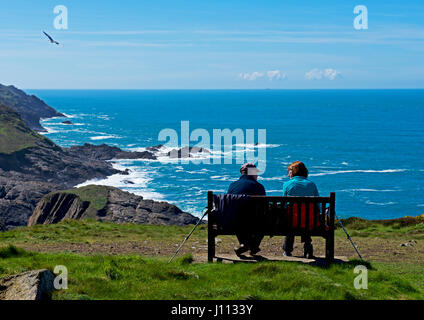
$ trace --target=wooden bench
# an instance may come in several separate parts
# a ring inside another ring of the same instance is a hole
[[[260,230],[264,235],[275,236],[285,236],[289,235],[298,236],[322,236],[326,241],[325,259],[329,261],[334,260],[334,232],[335,202],[335,193],[331,192],[329,197],[291,197],[275,196],[249,196],[247,206],[251,217],[253,212],[255,225],[257,224],[257,230]],[[208,262],[212,262],[215,257],[215,237],[219,235],[236,235],[236,230],[223,230],[218,222],[217,215],[219,214],[214,205],[214,195],[212,191],[208,191]]]

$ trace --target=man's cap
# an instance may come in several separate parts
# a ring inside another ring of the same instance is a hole
[[[258,169],[257,169],[256,165],[252,163],[246,163],[242,165],[240,169],[240,173],[247,173],[249,175],[256,175],[258,172],[262,172]]]

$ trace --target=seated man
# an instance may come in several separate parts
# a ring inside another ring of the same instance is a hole
[[[319,196],[318,190],[314,182],[307,179],[308,175],[308,170],[303,162],[297,161],[288,166],[288,177],[291,179],[283,184],[283,196]],[[310,236],[305,236],[301,238],[304,243],[304,256],[308,258],[313,258],[313,251],[312,240]],[[286,236],[283,248],[284,251],[283,256],[291,256],[292,254],[295,236]]]
[[[241,170],[240,168],[241,177],[230,185],[227,194],[259,195],[266,195],[263,185],[257,182],[257,174],[259,171],[253,163],[247,163],[242,165]],[[260,250],[259,246],[264,236],[256,232],[252,231],[255,226],[247,226],[246,230],[237,234],[238,242],[239,240],[240,246],[234,250],[238,256],[245,252],[249,250],[252,255],[257,254]]]

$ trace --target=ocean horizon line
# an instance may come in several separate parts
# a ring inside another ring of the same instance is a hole
[[[23,90],[46,90],[69,91],[419,91],[424,90],[424,86],[423,88],[296,88],[292,89],[286,88],[258,88],[254,89],[246,88],[229,88],[231,89],[219,88],[212,89],[204,88],[185,89],[175,88],[121,88],[123,89],[115,88],[23,88]]]

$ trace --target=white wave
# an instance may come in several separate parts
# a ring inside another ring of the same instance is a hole
[[[215,194],[220,194],[227,193],[227,190],[225,189],[214,189],[213,192]],[[207,191],[211,191],[209,190],[204,190],[205,194]]]
[[[225,176],[211,176],[210,179],[218,181],[230,181],[231,179],[231,177]]]
[[[213,157],[212,153],[201,152],[199,153],[190,153],[190,157],[179,158],[177,157],[169,157],[169,152],[177,150],[180,147],[160,146],[157,151],[152,151],[158,159],[149,161],[155,161],[160,162],[166,164],[171,163],[175,163],[183,161],[188,162],[201,160],[205,160]],[[144,147],[132,147],[127,149],[130,151],[137,152],[141,152],[148,151],[148,148]]]
[[[83,123],[76,123],[68,124],[60,122],[61,123],[56,123],[56,125],[71,127],[72,126],[82,126],[85,124]]]
[[[240,157],[240,153],[245,153],[250,150],[248,148],[240,149],[235,149],[227,150],[224,148],[220,150],[214,150],[213,148],[207,152],[196,152],[190,153],[190,157],[184,157],[180,158],[176,157],[170,157],[169,154],[171,151],[175,151],[181,148],[179,147],[161,146],[155,151],[148,150],[147,147],[132,147],[126,149],[129,151],[138,152],[149,151],[154,153],[156,157],[156,160],[145,160],[148,161],[156,161],[164,164],[184,162],[182,163],[197,162],[204,160],[223,159],[227,158],[236,159],[236,162]],[[265,147],[276,147],[280,145],[262,145]],[[209,164],[209,161],[203,163]],[[243,144],[238,146],[244,146]]]
[[[48,134],[59,133],[77,132],[86,133],[90,133],[90,132],[84,129],[80,129],[76,127],[80,127],[84,124],[77,124],[76,126],[63,124],[61,123],[55,123],[49,124],[47,125],[43,123],[42,126],[48,131],[46,132],[39,132],[44,135]]]
[[[46,132],[39,132],[44,135],[56,133],[62,132],[64,130],[59,130],[56,128],[47,126],[43,124],[43,128],[48,131]]]
[[[238,147],[253,148],[251,149],[258,148],[276,148],[282,146],[278,144],[235,144],[234,146]]]
[[[340,164],[347,166],[349,165],[347,161],[346,163],[345,161]]]
[[[112,118],[108,115],[102,114],[98,115],[95,116],[99,119],[105,120],[109,120]]]
[[[115,174],[105,178],[106,179],[92,179],[78,185],[75,187],[80,187],[92,184],[100,185],[111,186],[133,193],[137,195],[143,196],[144,199],[149,199],[159,201],[163,201],[164,197],[165,196],[149,188],[149,183],[152,179],[154,172],[150,172],[142,169],[138,167],[130,167],[130,171],[128,175],[124,174]],[[128,166],[124,166],[130,164],[131,162],[127,160],[122,160],[118,161],[113,161],[113,167],[118,170],[122,171],[128,168]]]
[[[66,117],[60,116],[54,116],[56,117],[52,117],[44,118],[40,117],[40,122],[42,122],[40,123],[45,122],[57,119],[63,119]]]
[[[383,206],[397,204],[397,202],[385,202],[381,203],[377,202],[373,202],[368,200],[367,199],[366,204],[374,205]]]
[[[318,176],[333,175],[337,174],[356,173],[391,173],[404,172],[408,170],[406,169],[386,169],[384,170],[348,170],[334,171],[330,171],[312,174],[309,174],[309,176]]]
[[[89,117],[93,117],[97,116],[95,114],[79,113],[77,114],[71,115],[71,118],[80,118]]]
[[[258,176],[258,180],[271,181],[279,181],[285,179],[285,178],[288,179],[288,177],[286,176],[269,177],[266,177]]]
[[[62,112],[60,112],[68,118],[74,118],[79,117],[77,115],[73,115]]]
[[[96,136],[90,137],[90,140],[99,140],[114,139],[118,139],[122,137],[115,135],[99,135],[101,136]]]

